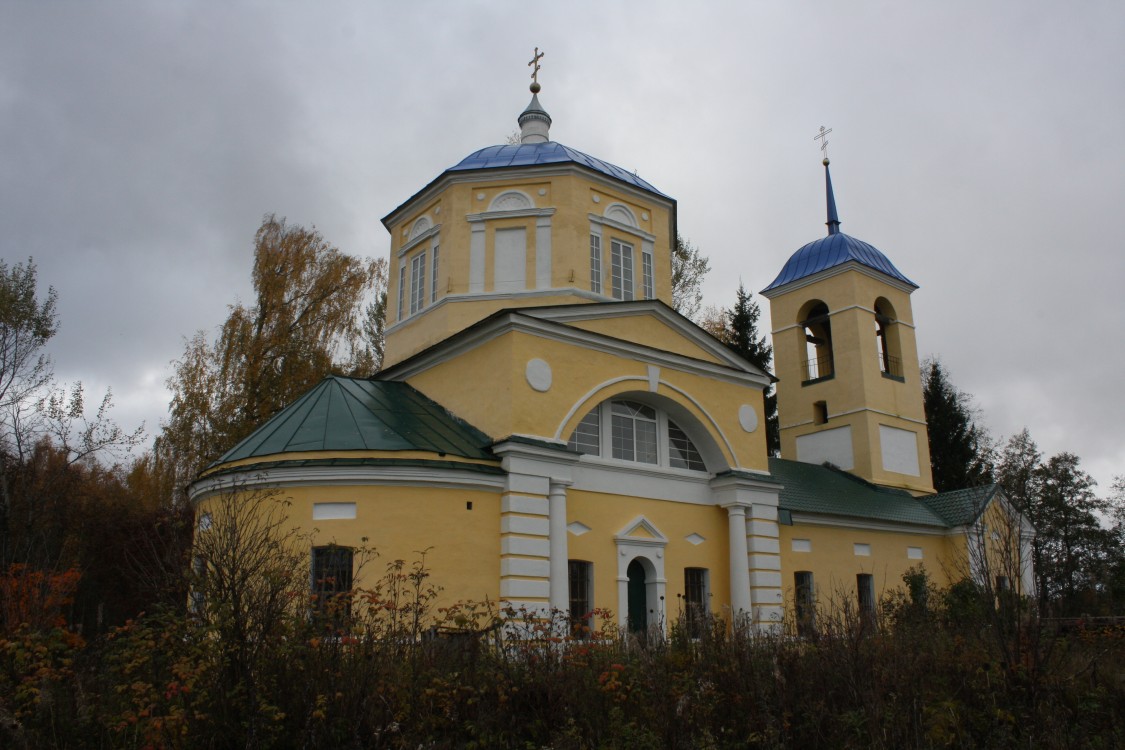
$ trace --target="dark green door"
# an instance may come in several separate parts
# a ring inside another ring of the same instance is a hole
[[[638,560],[633,560],[627,568],[628,586],[628,625],[631,632],[642,632],[646,629],[647,619],[646,575],[644,567]]]

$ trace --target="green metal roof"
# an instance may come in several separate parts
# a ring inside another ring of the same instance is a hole
[[[475,459],[495,459],[486,447],[493,441],[489,436],[450,413],[440,405],[405,383],[330,376],[273,417],[211,465],[288,452],[340,451],[353,450],[406,451],[416,450]]]
[[[995,484],[950,491],[922,499],[932,510],[944,519],[949,526],[957,526],[969,524],[975,521],[999,490],[999,486]]]
[[[881,487],[835,467],[775,458],[770,458],[769,466],[772,477],[783,485],[779,500],[779,508],[796,512],[823,514],[869,520],[942,527],[953,526],[920,499],[903,490]]]

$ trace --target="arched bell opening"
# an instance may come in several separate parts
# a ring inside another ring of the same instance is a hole
[[[879,367],[882,374],[886,377],[902,380],[903,376],[902,353],[899,332],[899,326],[893,305],[884,298],[880,297],[876,301],[874,307],[876,346]]]
[[[811,300],[803,306],[798,317],[798,323],[804,330],[806,347],[803,368],[803,382],[810,382],[833,377],[835,373],[830,314],[828,306],[820,300]]]

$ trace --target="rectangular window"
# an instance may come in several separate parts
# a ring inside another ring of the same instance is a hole
[[[425,253],[421,252],[414,257],[411,262],[411,281],[410,304],[410,314],[412,315],[423,309],[425,305],[425,283],[426,277],[425,270],[426,266]]]
[[[642,251],[642,275],[643,299],[652,299],[654,294],[653,259],[652,252]]]
[[[812,636],[815,632],[815,592],[812,572],[806,571],[797,571],[795,575],[795,613],[798,636],[805,637]]]
[[[656,412],[650,407],[631,402],[612,402],[612,422],[613,458],[652,464],[658,463]]]
[[[438,288],[439,278],[439,246],[435,245],[432,250],[432,269],[431,271],[432,277],[430,302],[436,302],[439,292]]]
[[[315,547],[312,551],[312,592],[315,597],[315,604],[317,612],[330,618],[339,624],[350,614],[350,599],[349,594],[353,585],[353,549],[332,545],[324,547]]]
[[[405,259],[400,262],[400,273],[397,306],[397,319],[401,321],[404,316],[404,303],[406,292],[406,270]]]
[[[627,244],[615,240],[611,241],[611,273],[612,295],[615,299],[624,300],[630,300],[634,299],[633,278],[633,247]]]
[[[590,239],[590,287],[592,292],[601,294],[602,290],[602,263],[601,240],[600,235],[595,234],[591,234]]]
[[[312,516],[313,520],[352,520],[356,518],[356,503],[352,502],[314,502],[313,507]]]
[[[596,407],[587,414],[578,425],[568,442],[568,447],[580,453],[592,455],[600,455],[600,408]]]
[[[873,575],[869,574],[857,574],[857,592],[860,616],[866,622],[873,623],[875,617],[876,607]]]
[[[591,632],[593,603],[592,594],[592,563],[584,561],[568,560],[569,604],[571,635],[576,638],[584,639],[589,637]]]
[[[709,611],[708,602],[708,570],[703,568],[685,568],[684,610],[685,624],[689,638],[700,638],[707,625]]]

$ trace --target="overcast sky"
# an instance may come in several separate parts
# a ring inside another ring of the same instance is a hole
[[[112,386],[119,423],[156,432],[167,411],[169,365],[195,330],[215,331],[233,301],[249,301],[252,237],[266,212],[318,227],[329,241],[355,256],[382,256],[390,246],[380,218],[470,151],[506,141],[529,98],[527,62],[535,45],[543,50],[540,100],[553,118],[552,139],[634,171],[679,202],[679,231],[712,260],[704,301],[728,307],[740,279],[755,293],[770,283],[790,254],[825,232],[823,174],[815,133],[831,126],[829,151],[843,231],[876,245],[920,288],[913,296],[920,354],[940,356],[956,385],[974,396],[993,435],[1003,438],[1027,426],[1045,454],[1075,451],[1106,493],[1113,476],[1125,473],[1124,220],[1125,3],[1035,1],[647,2],[68,2],[0,0],[0,255],[11,264],[33,255],[42,281],[58,290],[62,330],[50,346],[60,380],[82,380],[93,394]]]

